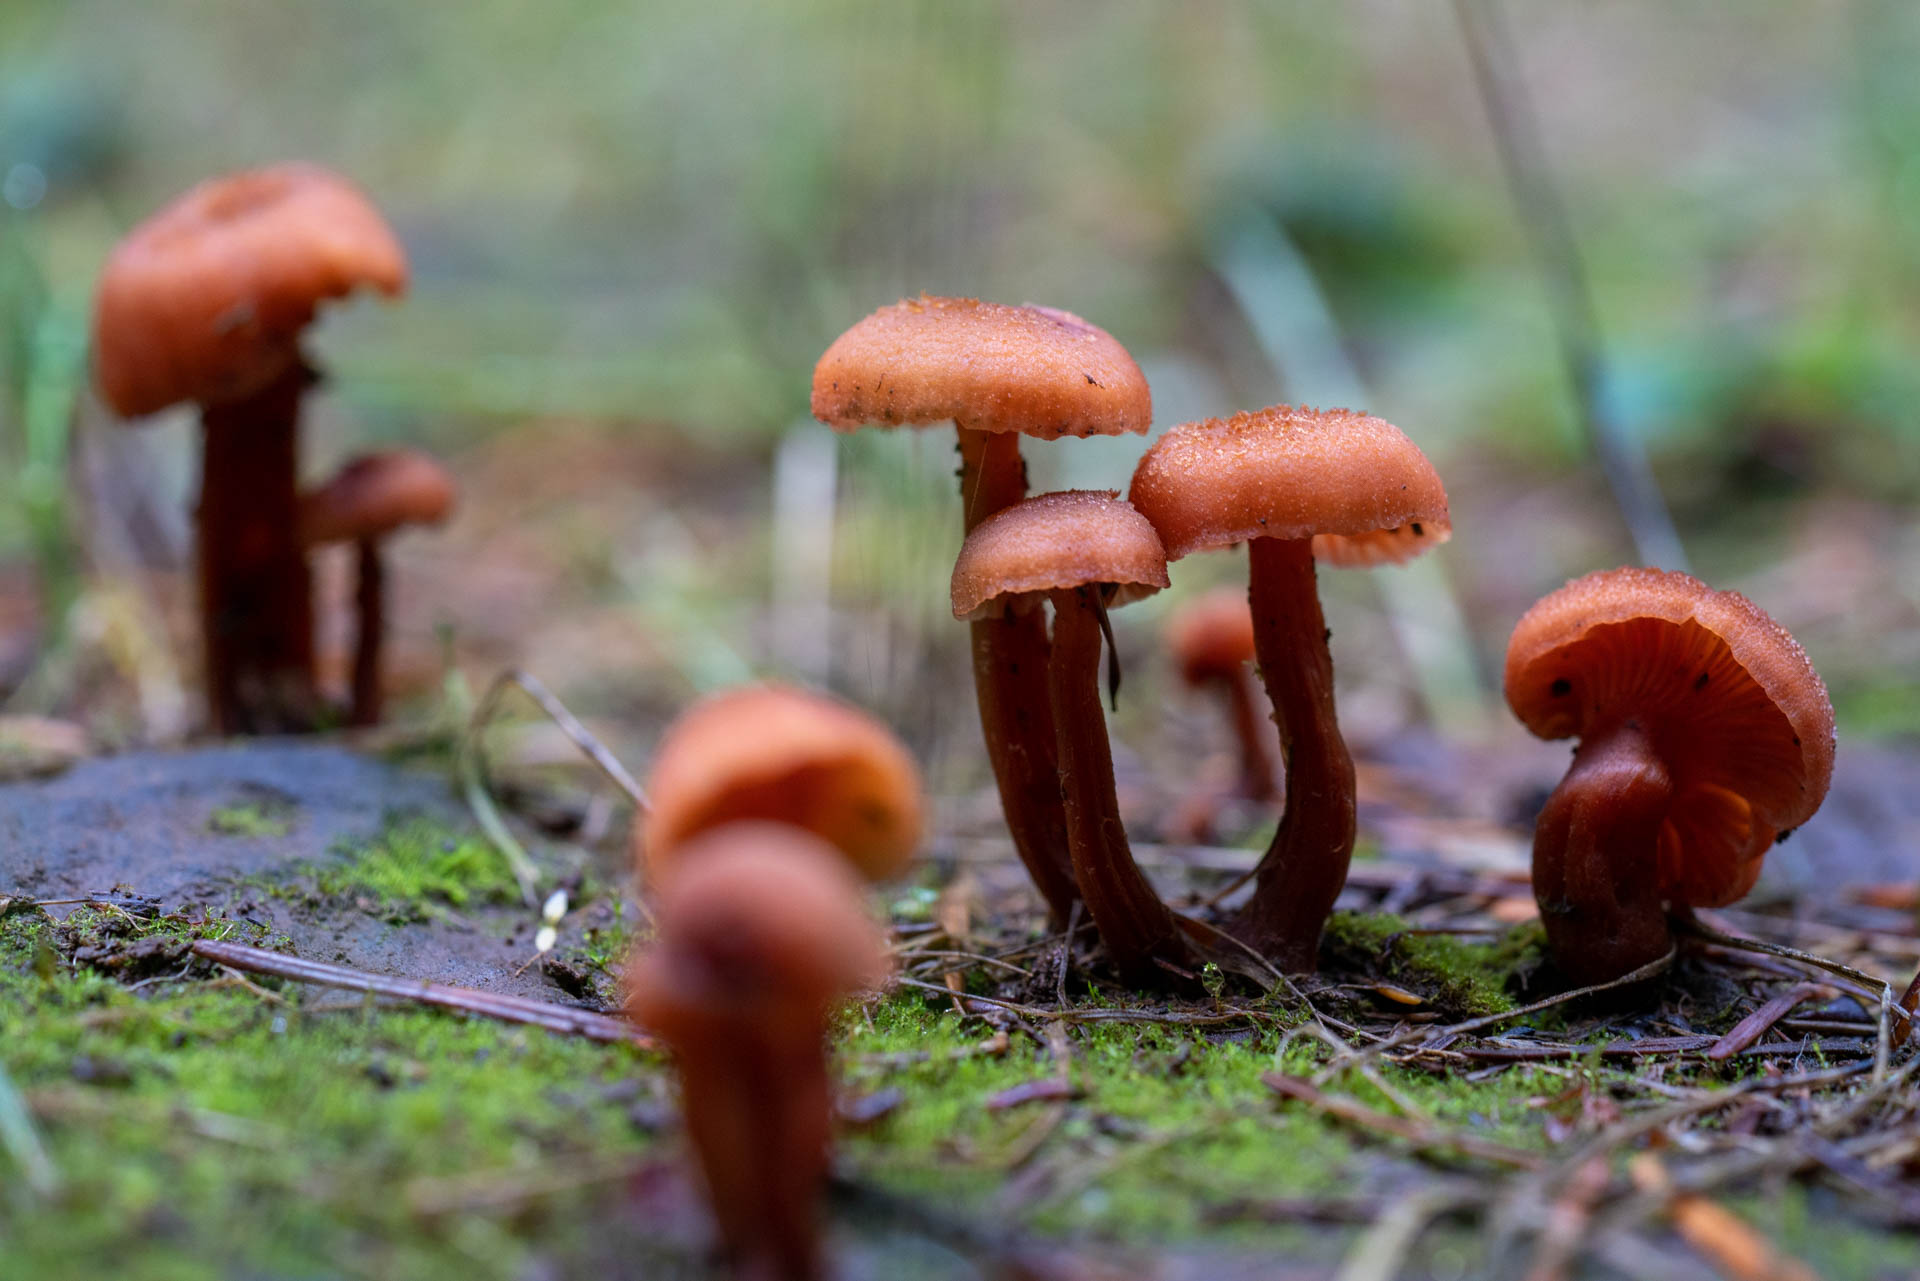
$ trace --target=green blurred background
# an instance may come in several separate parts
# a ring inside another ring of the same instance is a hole
[[[449,456],[468,484],[467,514],[410,554],[425,600],[399,623],[431,668],[435,624],[451,623],[462,663],[528,662],[595,714],[645,713],[748,670],[798,669],[912,722],[919,708],[964,730],[964,631],[942,620],[945,574],[958,541],[946,436],[829,439],[805,429],[808,370],[834,334],[877,305],[920,290],[1061,305],[1106,326],[1134,351],[1154,384],[1158,424],[1351,389],[1427,448],[1453,491],[1456,539],[1421,570],[1328,578],[1347,709],[1363,737],[1434,719],[1462,734],[1497,726],[1498,655],[1524,605],[1570,575],[1633,560],[1633,546],[1591,457],[1559,357],[1546,284],[1508,190],[1453,7],[1421,2],[1280,4],[915,0],[572,4],[13,0],[0,7],[0,611],[13,707],[87,718],[112,738],[163,738],[191,721],[191,658],[145,656],[137,638],[179,613],[177,514],[189,495],[195,440],[184,422],[120,434],[83,392],[86,312],[97,265],[128,226],[204,175],[293,157],[338,167],[373,193],[414,255],[414,291],[397,309],[361,302],[331,313],[314,342],[333,376],[308,439],[315,472],[368,441],[419,440]],[[1647,448],[1696,573],[1748,591],[1806,641],[1854,735],[1920,733],[1920,6],[1905,1],[1518,3],[1507,9],[1516,63],[1592,282],[1609,365],[1608,405]],[[1034,450],[1040,483],[1124,486],[1138,442]],[[790,532],[825,485],[832,539],[796,547]],[[1214,558],[1176,569],[1174,598],[1239,571]],[[1169,604],[1129,611],[1135,651]],[[142,584],[118,606],[100,595],[115,580]]]

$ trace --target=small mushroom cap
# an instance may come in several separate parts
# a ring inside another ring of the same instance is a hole
[[[1830,785],[1834,754],[1834,717],[1825,686],[1796,640],[1742,594],[1714,589],[1684,573],[1626,567],[1587,575],[1545,596],[1521,617],[1510,640],[1505,669],[1506,700],[1527,729],[1544,738],[1586,737],[1632,719],[1644,727],[1674,780],[1675,797],[1660,847],[1661,878],[1670,896],[1698,907],[1725,904],[1748,892],[1758,875],[1762,857],[1779,832],[1796,827],[1817,811]]]
[[[1166,558],[1154,526],[1112,491],[1063,491],[1028,498],[985,519],[965,538],[951,580],[951,602],[955,618],[973,619],[991,616],[1033,601],[1050,591],[1096,584],[1117,585],[1116,604],[1140,598],[1168,586]]]
[[[812,388],[812,415],[842,431],[867,425],[924,425],[952,420],[977,431],[1022,433],[1044,439],[1146,432],[1151,420],[1151,397],[1144,376],[1124,347],[1107,332],[1065,311],[1031,305],[1011,306],[968,299],[922,296],[879,309],[837,338],[815,366]]]
[[[1135,469],[1129,499],[1157,527],[1171,559],[1264,536],[1290,540],[1312,537],[1315,557],[1331,566],[1356,567],[1403,562],[1450,538],[1451,527],[1444,487],[1428,459],[1400,430],[1383,420],[1355,412],[1280,406],[1173,427],[1149,449]]]
[[[331,480],[301,498],[302,539],[307,546],[382,537],[407,524],[439,524],[454,506],[457,490],[450,474],[432,457],[415,450],[393,450],[358,456],[348,461]]]
[[[1222,588],[1207,592],[1181,606],[1168,624],[1168,644],[1185,682],[1191,686],[1238,673],[1244,665],[1255,660],[1255,637],[1248,595],[1244,589]]]
[[[687,866],[663,889],[656,905],[657,940],[638,954],[630,975],[629,1011],[636,1020],[679,1046],[706,1039],[719,1027],[792,1027],[801,1035],[818,1035],[817,1022],[828,1005],[849,993],[879,985],[889,972],[889,955],[880,929],[866,910],[863,885],[836,849],[804,830],[779,823],[747,822],[724,825],[696,836],[686,844]]]
[[[319,303],[368,285],[391,297],[405,292],[407,261],[394,233],[362,193],[339,175],[310,165],[287,165],[229,175],[200,184],[135,227],[110,254],[98,285],[93,328],[95,375],[103,395],[115,412],[126,417],[150,414],[184,400],[210,405],[244,397],[269,383],[298,358],[297,341]]]
[[[692,836],[722,824],[747,819],[778,821],[804,828],[839,848],[855,868],[870,880],[883,880],[902,871],[921,840],[925,805],[918,771],[908,752],[891,731],[867,714],[828,697],[770,683],[722,691],[693,705],[670,726],[656,752],[648,787],[652,808],[637,833],[651,877],[666,880],[685,860],[684,847]]]

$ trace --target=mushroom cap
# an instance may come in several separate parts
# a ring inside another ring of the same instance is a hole
[[[309,546],[386,536],[406,524],[437,524],[444,520],[456,501],[457,489],[451,476],[436,460],[419,451],[400,449],[352,457],[327,483],[301,497],[302,541]]]
[[[1675,796],[1660,842],[1660,876],[1668,896],[1696,906],[1722,905],[1748,892],[1776,835],[1801,824],[1818,809],[1829,788],[1834,758],[1834,717],[1826,689],[1798,642],[1757,606],[1737,592],[1715,590],[1687,574],[1638,567],[1590,573],[1545,596],[1521,617],[1510,640],[1505,669],[1506,701],[1529,731],[1543,738],[1585,737],[1631,719],[1643,726],[1673,778]]]
[[[687,866],[662,890],[655,909],[659,932],[654,943],[638,953],[630,978],[629,1010],[637,1021],[678,1045],[711,1037],[715,1026],[793,1027],[802,1035],[818,1036],[817,1023],[828,1004],[851,992],[879,985],[889,971],[889,955],[881,931],[866,909],[863,885],[835,848],[808,832],[783,823],[745,822],[724,825],[694,837],[686,844]]]
[[[1053,590],[1109,583],[1118,586],[1116,604],[1136,599],[1168,586],[1166,557],[1152,524],[1113,491],[1062,491],[1028,498],[985,519],[968,534],[956,562],[951,581],[951,602],[955,618],[972,619],[992,616],[1034,600]]]
[[[1167,626],[1168,645],[1187,685],[1194,686],[1222,676],[1234,675],[1246,664],[1256,659],[1252,614],[1246,590],[1220,587],[1191,600],[1179,608]]]
[[[648,786],[652,807],[636,831],[650,876],[666,880],[685,862],[684,846],[697,833],[737,820],[760,819],[794,824],[835,845],[868,880],[883,880],[902,871],[921,840],[925,805],[918,771],[908,752],[892,732],[868,714],[830,698],[783,685],[767,684],[725,690],[695,703],[670,726],[656,751]]]
[[[842,431],[867,425],[923,425],[953,420],[973,430],[1022,433],[1044,439],[1146,432],[1151,420],[1151,397],[1144,375],[1122,345],[1107,332],[1065,311],[1033,305],[1009,306],[974,299],[922,296],[879,309],[838,337],[817,363],[813,377],[811,406],[814,417]]]
[[[269,383],[298,358],[297,335],[311,321],[318,303],[368,285],[391,297],[404,292],[409,274],[404,253],[393,232],[361,191],[334,172],[308,165],[292,164],[228,175],[199,184],[134,228],[109,255],[98,285],[93,323],[94,372],[101,391],[115,412],[125,417],[149,414],[181,401],[219,403],[244,397]]]
[[[1158,528],[1170,559],[1263,536],[1290,540],[1312,537],[1315,558],[1332,566],[1354,567],[1403,562],[1450,538],[1451,527],[1444,487],[1428,459],[1399,429],[1375,417],[1351,411],[1279,406],[1172,427],[1146,452],[1135,469],[1129,498]]]

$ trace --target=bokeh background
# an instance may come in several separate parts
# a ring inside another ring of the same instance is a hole
[[[1505,174],[1456,9],[1448,4],[859,0],[612,3],[7,0],[0,14],[0,675],[12,711],[59,715],[109,745],[180,738],[198,719],[185,573],[197,435],[185,414],[123,429],[87,393],[85,339],[92,281],[111,244],[133,223],[204,175],[295,157],[335,166],[365,186],[399,229],[417,269],[409,299],[335,308],[312,341],[331,379],[312,405],[306,463],[316,479],[356,448],[412,441],[446,457],[467,490],[455,522],[398,542],[399,685],[431,716],[449,657],[472,684],[524,663],[634,758],[687,696],[753,673],[786,672],[831,685],[900,724],[950,793],[982,777],[962,629],[945,614],[945,580],[959,540],[949,432],[833,435],[805,421],[810,364],[840,330],[875,306],[921,290],[1065,306],[1108,328],[1135,352],[1155,388],[1157,426],[1283,401],[1352,401],[1401,425],[1435,459],[1453,494],[1454,542],[1410,570],[1325,575],[1346,722],[1363,747],[1414,733],[1492,744],[1517,736],[1498,700],[1499,656],[1517,614],[1568,576],[1637,559],[1569,382],[1546,271]],[[1518,85],[1591,285],[1604,365],[1598,408],[1646,455],[1694,571],[1753,596],[1801,638],[1828,680],[1850,741],[1920,733],[1920,9],[1904,0],[1516,2],[1494,53]],[[1174,691],[1155,652],[1157,628],[1178,599],[1244,572],[1234,556],[1180,564],[1174,591],[1117,617],[1134,695],[1122,701],[1122,750],[1151,753],[1164,724],[1209,745],[1202,709]],[[1125,487],[1138,440],[1032,448],[1038,484]],[[347,567],[327,562],[328,647],[343,662]]]

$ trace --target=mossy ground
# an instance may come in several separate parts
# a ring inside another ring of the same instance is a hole
[[[162,916],[83,907],[59,922],[31,908],[0,917],[0,1062],[26,1097],[64,1183],[57,1198],[41,1204],[17,1178],[0,1181],[0,1245],[12,1276],[174,1278],[335,1275],[480,1278],[587,1274],[581,1260],[654,1256],[655,1275],[699,1275],[698,1250],[662,1237],[636,1206],[636,1175],[676,1161],[670,1071],[658,1055],[218,971],[184,953],[193,936],[283,946],[260,926],[210,910]],[[859,1180],[995,1229],[1160,1251],[1252,1250],[1334,1268],[1358,1229],[1268,1223],[1257,1208],[1284,1198],[1393,1198],[1443,1170],[1469,1179],[1491,1168],[1454,1155],[1428,1158],[1274,1095],[1262,1074],[1322,1072],[1333,1052],[1281,1012],[1204,1026],[1080,1024],[1053,1036],[1019,1018],[960,1016],[945,998],[909,990],[846,1013],[835,1035],[849,1097],[889,1103],[844,1140],[843,1161]],[[1515,1068],[1486,1080],[1391,1066],[1332,1075],[1323,1085],[1382,1112],[1404,1112],[1527,1152],[1546,1153],[1581,1121],[1578,1099],[1626,1092],[1626,1072],[1588,1062]],[[412,920],[471,895],[507,895],[508,886],[460,836],[417,824],[292,878],[288,893],[366,896]],[[1509,973],[1530,955],[1524,936],[1477,945],[1406,932],[1404,922],[1342,917],[1328,956],[1462,1011],[1504,1008]],[[1813,1194],[1791,1186],[1735,1203],[1829,1276],[1876,1275],[1865,1267],[1920,1267],[1920,1247],[1861,1229],[1838,1230]],[[1413,1275],[1473,1275],[1482,1246],[1466,1227],[1443,1227],[1425,1237]],[[618,917],[573,944],[588,961],[616,970],[628,924]],[[1073,1096],[1009,1103],[1009,1092],[1064,1075]],[[1734,1077],[1746,1070],[1691,1068],[1668,1077],[1675,1086]]]

